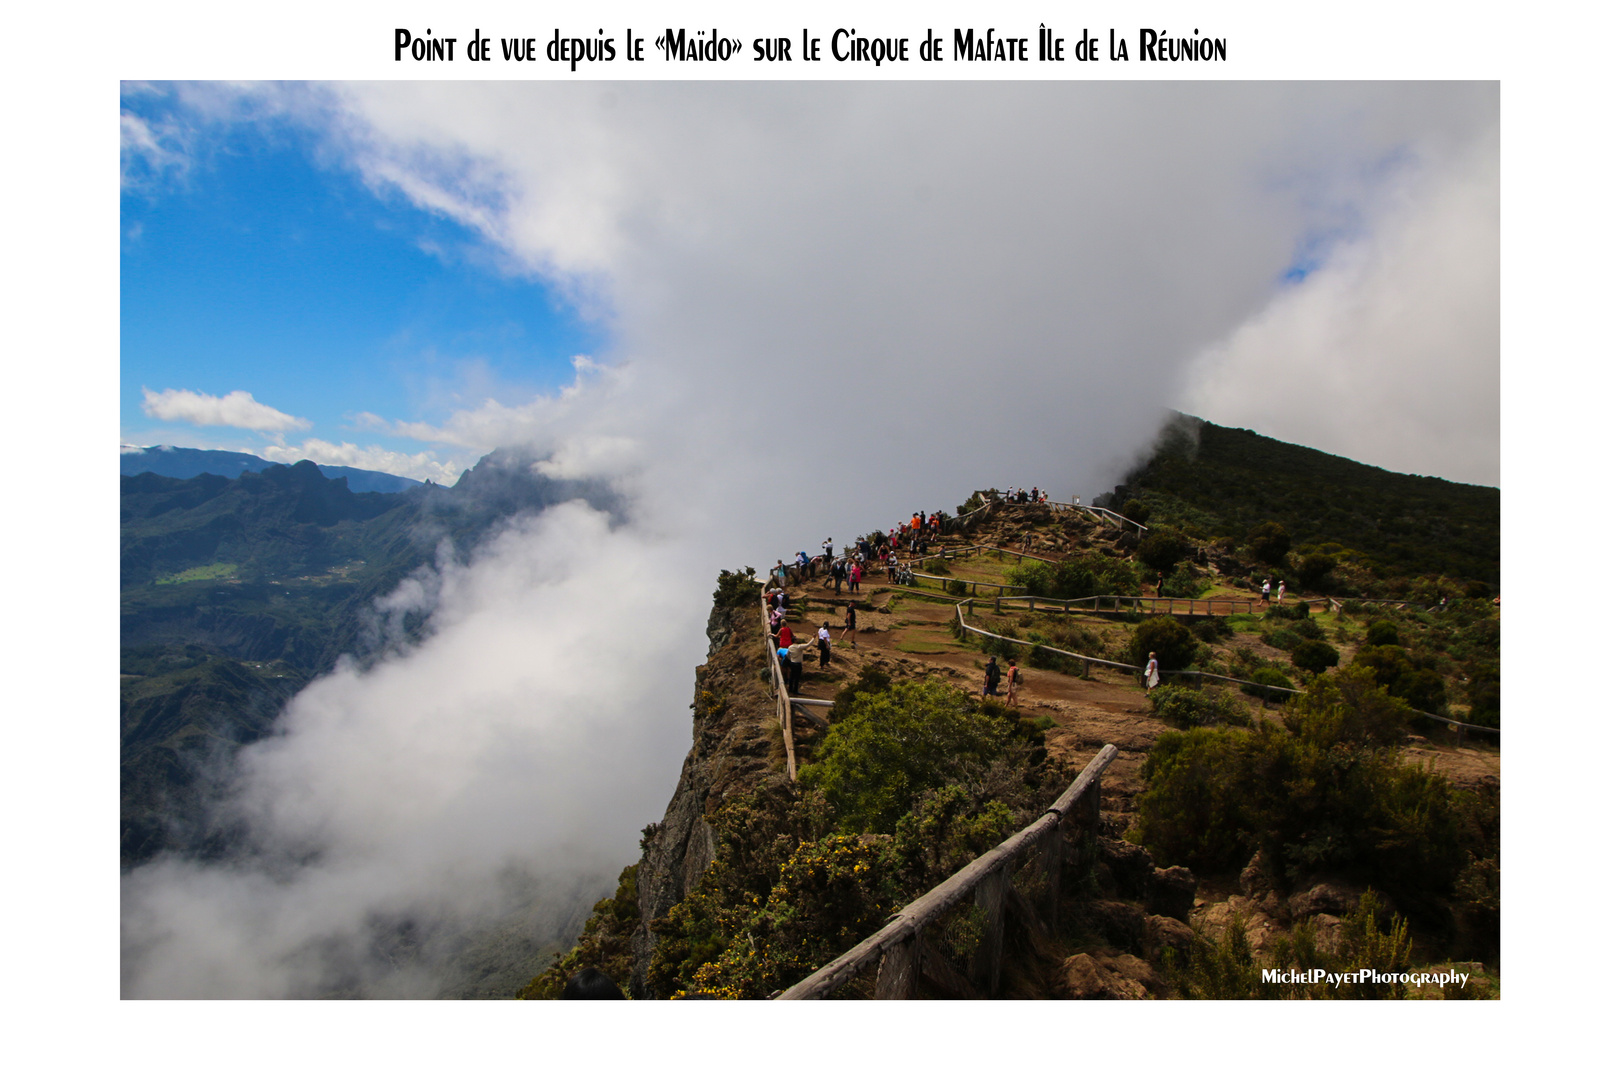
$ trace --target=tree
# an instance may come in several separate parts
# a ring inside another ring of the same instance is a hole
[[[1261,524],[1251,531],[1248,539],[1249,547],[1255,558],[1271,566],[1280,566],[1291,547],[1292,537],[1281,524],[1273,521]]]
[[[1156,653],[1160,671],[1183,669],[1190,663],[1196,653],[1197,641],[1187,628],[1172,618],[1160,616],[1145,621],[1137,626],[1131,638],[1131,650],[1134,663],[1145,666],[1150,652]]]
[[[1177,562],[1183,558],[1187,547],[1186,539],[1178,530],[1167,528],[1158,528],[1149,531],[1137,550],[1137,558],[1152,569],[1165,573],[1171,572]]]

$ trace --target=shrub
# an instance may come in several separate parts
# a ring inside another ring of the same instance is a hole
[[[1284,651],[1292,650],[1302,643],[1302,639],[1290,628],[1278,628],[1266,631],[1260,635],[1262,642],[1270,647]]]
[[[841,827],[854,832],[889,832],[922,790],[970,780],[1025,738],[1017,722],[974,709],[971,698],[939,680],[901,681],[876,694],[856,693],[850,713],[831,726],[818,751],[816,761],[801,770],[801,782],[824,793],[836,809]]]
[[[1288,695],[1269,688],[1294,689],[1294,685],[1283,671],[1273,666],[1262,666],[1253,670],[1247,677],[1247,681],[1260,686],[1245,685],[1242,689],[1244,693],[1261,697],[1263,701],[1277,702],[1285,699]]]
[[[746,566],[743,570],[733,571],[721,571],[713,595],[714,605],[719,608],[731,608],[759,600],[761,587],[754,579],[754,568]]]
[[[1138,499],[1127,499],[1120,512],[1124,517],[1143,525],[1148,522],[1151,511],[1147,504]]]
[[[1233,637],[1235,632],[1225,618],[1203,618],[1192,623],[1192,632],[1201,641],[1212,644],[1220,640]]]
[[[1436,672],[1426,669],[1415,669],[1399,675],[1391,688],[1391,693],[1404,700],[1414,708],[1427,713],[1440,713],[1446,703],[1445,683]]]
[[[948,559],[934,557],[925,560],[922,564],[922,571],[926,573],[941,576],[949,575],[951,571]]]
[[[1369,670],[1382,688],[1390,689],[1401,676],[1413,669],[1404,649],[1396,645],[1378,645],[1365,647],[1358,651],[1351,664]]]
[[[1300,638],[1308,640],[1321,640],[1324,635],[1322,628],[1314,619],[1307,618],[1297,622],[1293,627],[1293,633]]]
[[[1291,546],[1291,536],[1281,524],[1273,521],[1261,524],[1252,530],[1248,538],[1248,545],[1255,558],[1263,563],[1273,566],[1281,566]]]
[[[1412,715],[1407,706],[1379,687],[1366,670],[1352,667],[1313,681],[1303,694],[1295,696],[1283,716],[1285,726],[1293,733],[1316,745],[1325,746],[1340,744],[1387,746],[1399,742],[1408,729]]]
[[[1337,566],[1337,560],[1331,555],[1316,553],[1304,557],[1297,564],[1296,573],[1303,587],[1314,589],[1323,584]]]
[[[968,587],[967,583],[961,580],[953,579],[944,582],[944,590],[948,595],[957,596],[965,596],[968,591]]]
[[[1295,667],[1313,674],[1318,674],[1339,663],[1339,652],[1325,641],[1313,640],[1301,643],[1292,650],[1291,661]]]
[[[1145,666],[1150,652],[1156,653],[1161,671],[1182,669],[1193,660],[1196,650],[1196,640],[1186,627],[1169,616],[1158,616],[1144,621],[1135,628],[1130,639],[1130,657],[1139,666]]]
[[[1398,627],[1392,621],[1385,619],[1378,619],[1369,623],[1366,629],[1365,639],[1367,644],[1373,646],[1400,646]]]
[[[1183,562],[1176,565],[1175,570],[1166,578],[1162,592],[1165,597],[1195,598],[1202,594],[1204,581],[1196,575],[1189,563]]]
[[[1205,691],[1185,687],[1164,685],[1150,691],[1148,695],[1152,711],[1167,723],[1179,729],[1219,724],[1248,724],[1251,719],[1248,709],[1229,691]]]
[[[1137,549],[1137,559],[1157,571],[1169,573],[1186,554],[1187,544],[1186,539],[1179,530],[1168,528],[1157,528],[1149,531]]]
[[[1400,764],[1393,752],[1361,744],[1317,741],[1333,728],[1306,705],[1297,710],[1302,734],[1272,727],[1256,730],[1203,728],[1160,735],[1143,764],[1137,835],[1161,865],[1181,864],[1202,872],[1234,871],[1258,847],[1264,865],[1290,883],[1329,870],[1353,873],[1392,894],[1420,900],[1446,891],[1471,860],[1465,835],[1465,799],[1436,772]]]
[[[857,694],[877,694],[887,689],[892,684],[893,678],[874,665],[868,664],[860,672],[856,680],[839,690],[835,695],[828,714],[829,724],[835,724],[853,711]]]

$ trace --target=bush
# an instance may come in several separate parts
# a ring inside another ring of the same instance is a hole
[[[754,568],[747,567],[738,571],[721,571],[713,595],[714,606],[722,609],[736,607],[751,602],[758,602],[761,592],[761,586],[754,579]]]
[[[1365,647],[1358,651],[1351,663],[1354,667],[1361,667],[1370,671],[1378,684],[1386,690],[1390,689],[1401,676],[1413,669],[1404,649],[1396,645],[1378,645]]]
[[[1273,666],[1261,666],[1252,671],[1247,678],[1247,682],[1259,684],[1259,686],[1246,685],[1242,688],[1244,693],[1261,697],[1262,700],[1275,703],[1283,700],[1290,695],[1268,688],[1294,689],[1294,685],[1283,671]]]
[[[1257,560],[1271,566],[1281,566],[1291,546],[1291,536],[1281,524],[1273,521],[1261,524],[1251,531],[1248,538],[1248,544],[1251,552]]]
[[[1212,644],[1220,640],[1233,637],[1235,632],[1225,618],[1203,618],[1192,623],[1192,632],[1200,641]]]
[[[1252,720],[1249,711],[1230,691],[1206,691],[1185,687],[1164,685],[1150,691],[1148,696],[1153,713],[1169,724],[1180,729],[1219,724],[1232,724],[1247,725]]]
[[[1426,669],[1415,669],[1404,673],[1396,679],[1390,691],[1393,695],[1403,699],[1414,708],[1422,712],[1439,713],[1445,708],[1446,696],[1444,681],[1436,672]]]
[[[1362,744],[1322,740],[1337,728],[1330,717],[1317,716],[1308,702],[1295,711],[1301,733],[1270,727],[1257,730],[1203,728],[1160,735],[1143,763],[1138,836],[1161,865],[1183,864],[1201,873],[1235,871],[1257,847],[1268,870],[1291,883],[1329,870],[1354,874],[1388,892],[1418,900],[1447,892],[1471,859],[1465,830],[1466,798],[1432,770],[1399,764],[1393,752]]]
[[[1144,621],[1136,627],[1130,640],[1130,654],[1133,662],[1139,666],[1145,666],[1150,652],[1156,653],[1160,671],[1183,669],[1191,662],[1196,652],[1196,640],[1186,627],[1169,616],[1158,616]]]
[[[1138,499],[1127,499],[1120,512],[1124,517],[1143,525],[1148,522],[1151,511],[1147,504]]]
[[[1292,629],[1294,634],[1305,640],[1321,640],[1324,635],[1322,628],[1314,619],[1308,618],[1297,622]]]
[[[1399,646],[1400,642],[1398,628],[1392,621],[1385,619],[1378,619],[1369,623],[1366,629],[1365,639],[1367,644],[1373,646]]]
[[[1137,549],[1136,555],[1140,561],[1157,571],[1169,573],[1186,554],[1187,546],[1186,538],[1177,529],[1157,528],[1149,531]]]
[[[1203,580],[1194,573],[1190,563],[1183,562],[1176,565],[1175,569],[1166,579],[1161,593],[1167,597],[1196,598],[1201,595],[1204,585]]]
[[[837,811],[840,826],[852,832],[889,832],[922,790],[969,781],[1028,738],[1017,721],[977,710],[968,695],[934,679],[922,681],[901,681],[876,694],[856,693],[850,713],[831,727],[818,750],[816,761],[800,770],[801,783],[824,793]]]
[[[951,573],[949,562],[945,558],[934,557],[925,560],[922,564],[922,572],[938,576],[944,576]]]
[[[1291,661],[1296,668],[1314,674],[1318,674],[1339,663],[1339,652],[1325,641],[1313,640],[1301,643],[1292,650]]]
[[[1304,556],[1297,564],[1296,573],[1302,586],[1314,589],[1323,584],[1337,567],[1337,561],[1333,556],[1319,553]]]
[[[1260,634],[1261,642],[1273,648],[1284,651],[1289,651],[1301,644],[1303,639],[1290,628],[1276,628]]]
[[[1386,746],[1398,743],[1407,732],[1412,715],[1408,707],[1379,687],[1365,670],[1352,667],[1315,680],[1303,694],[1295,696],[1283,716],[1284,724],[1292,732],[1320,746],[1339,744]]]

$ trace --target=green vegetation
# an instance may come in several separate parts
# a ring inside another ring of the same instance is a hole
[[[1285,727],[1268,725],[1259,729],[1205,728],[1166,733],[1156,742],[1143,766],[1139,837],[1162,864],[1183,864],[1201,872],[1231,872],[1258,850],[1269,873],[1291,884],[1323,870],[1351,875],[1410,903],[1432,907],[1434,897],[1451,895],[1466,871],[1483,859],[1496,859],[1494,809],[1479,796],[1454,788],[1434,772],[1399,763],[1398,754],[1383,746],[1397,735],[1404,708],[1364,676],[1351,672],[1320,677],[1288,710]]]
[[[1206,691],[1182,686],[1164,685],[1149,691],[1148,696],[1153,713],[1172,726],[1181,729],[1212,725],[1248,725],[1252,719],[1249,709],[1228,690]]]
[[[615,894],[596,903],[575,947],[561,957],[517,993],[516,998],[528,1000],[560,998],[569,978],[583,968],[593,967],[614,980],[621,992],[628,996],[634,958],[628,945],[639,920],[636,863],[621,871]]]
[[[1183,624],[1168,616],[1157,616],[1140,623],[1135,629],[1130,640],[1130,661],[1140,666],[1145,666],[1150,652],[1156,653],[1160,671],[1184,670],[1193,660],[1197,648],[1195,636]]]
[[[1292,649],[1291,662],[1295,667],[1313,674],[1319,674],[1331,667],[1338,665],[1340,657],[1338,651],[1326,642],[1318,640],[1308,640],[1300,643]]]
[[[726,609],[758,602],[761,594],[761,588],[758,582],[754,580],[755,571],[751,566],[737,571],[721,571],[713,595],[713,603],[717,608]]]
[[[1128,561],[1111,557],[1101,552],[1089,552],[1084,555],[1067,558],[1056,564],[1030,560],[1013,567],[1005,575],[1007,582],[1030,595],[1059,599],[1069,599],[1099,595],[1135,595],[1141,591],[1141,573]]]
[[[872,667],[835,698],[834,721],[796,787],[780,777],[726,803],[710,817],[717,854],[695,889],[653,925],[657,938],[646,982],[655,997],[761,998],[796,982],[881,927],[890,914],[1028,822],[1055,793],[1045,776],[1040,724],[995,703],[979,703],[937,681],[892,681]],[[564,971],[542,977],[559,986]],[[582,952],[571,964],[592,962]]]
[[[232,577],[237,574],[239,567],[232,563],[215,563],[204,566],[194,567],[180,572],[155,579],[154,585],[169,585],[200,581],[218,580]]]

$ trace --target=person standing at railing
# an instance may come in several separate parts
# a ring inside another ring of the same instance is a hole
[[[778,634],[778,643],[779,647],[784,648],[793,644],[794,639],[792,630],[785,618],[781,622]]]
[[[788,672],[788,690],[790,697],[798,695],[803,673],[803,662],[804,654],[812,646],[809,641],[794,643],[787,648]]]

